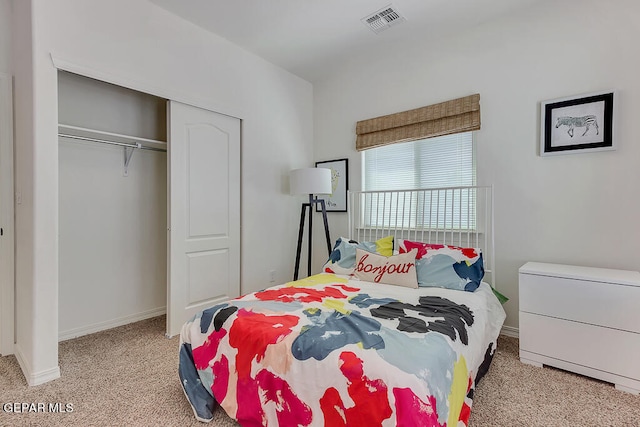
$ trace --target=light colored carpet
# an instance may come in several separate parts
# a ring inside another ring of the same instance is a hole
[[[181,389],[177,374],[178,352],[178,337],[168,340],[163,336],[165,317],[159,317],[61,343],[59,353],[62,378],[40,386],[28,388],[14,356],[0,357],[0,404],[13,403],[73,403],[73,412],[60,414],[50,413],[5,413],[0,406],[0,426],[205,426],[195,420]],[[616,391],[611,385],[550,368],[541,369],[519,363],[518,356],[518,340],[501,336],[497,353],[491,368],[476,391],[469,427],[492,426],[618,426],[623,427],[640,426],[640,397]],[[218,409],[210,426],[230,427],[238,425]]]
[[[73,403],[73,412],[61,414],[42,413],[8,414],[0,409],[0,426],[194,426],[205,426],[195,419],[182,391],[177,372],[179,338],[175,337],[171,339],[164,338],[165,316],[154,318],[60,343],[59,354],[61,378],[39,386],[28,387],[14,356],[0,358],[0,403],[15,402]],[[207,425],[227,427],[238,425],[218,409],[215,419]]]
[[[640,427],[640,397],[616,390],[613,385],[579,375],[548,367],[539,368],[521,363],[518,356],[519,342],[516,338],[500,337],[498,343],[498,350],[488,373],[477,387],[471,413],[470,427],[490,426],[495,427],[513,427],[518,426],[539,427]],[[635,358],[640,362],[640,355],[628,355]]]

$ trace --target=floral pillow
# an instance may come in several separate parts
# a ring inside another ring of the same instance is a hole
[[[354,270],[356,261],[356,248],[357,248],[387,256],[393,255],[393,236],[389,236],[379,239],[374,242],[363,242],[359,243],[344,237],[341,237],[337,240],[333,250],[330,255],[328,260],[323,267],[323,271],[329,273],[352,275]]]
[[[483,256],[480,249],[443,245],[432,244],[400,239],[398,240],[398,253],[406,253],[414,249],[417,249],[416,262],[416,269],[419,287],[438,287],[473,292],[478,288],[484,276]]]
[[[406,253],[395,255],[389,257],[373,253],[356,248],[356,258],[357,260],[354,274],[358,279],[377,283],[402,286],[417,289],[418,285],[415,264],[417,249],[413,249]]]

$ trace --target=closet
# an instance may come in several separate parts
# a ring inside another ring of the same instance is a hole
[[[59,163],[59,340],[67,339],[167,313],[167,335],[172,336],[179,332],[180,325],[200,309],[238,295],[240,276],[240,120],[191,106],[64,71],[58,71]]]
[[[59,336],[61,340],[163,314],[166,308],[167,236],[167,215],[166,100],[70,73],[58,72],[59,159]],[[148,149],[130,148],[138,145]]]

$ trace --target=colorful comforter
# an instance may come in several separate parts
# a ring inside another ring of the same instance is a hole
[[[413,289],[354,280],[330,274],[321,274],[254,293],[205,310],[184,325],[181,334],[179,373],[183,388],[197,418],[202,421],[210,420],[217,403],[243,426],[464,426],[468,423],[475,384],[487,369],[496,347],[496,340],[505,317],[504,310],[485,282],[474,292],[434,288]]]

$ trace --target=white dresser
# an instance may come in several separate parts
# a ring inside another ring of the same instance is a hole
[[[640,272],[529,262],[519,268],[519,299],[520,307],[519,318],[520,358],[521,362],[539,366],[548,365],[613,383],[616,388],[635,394],[640,394]]]

